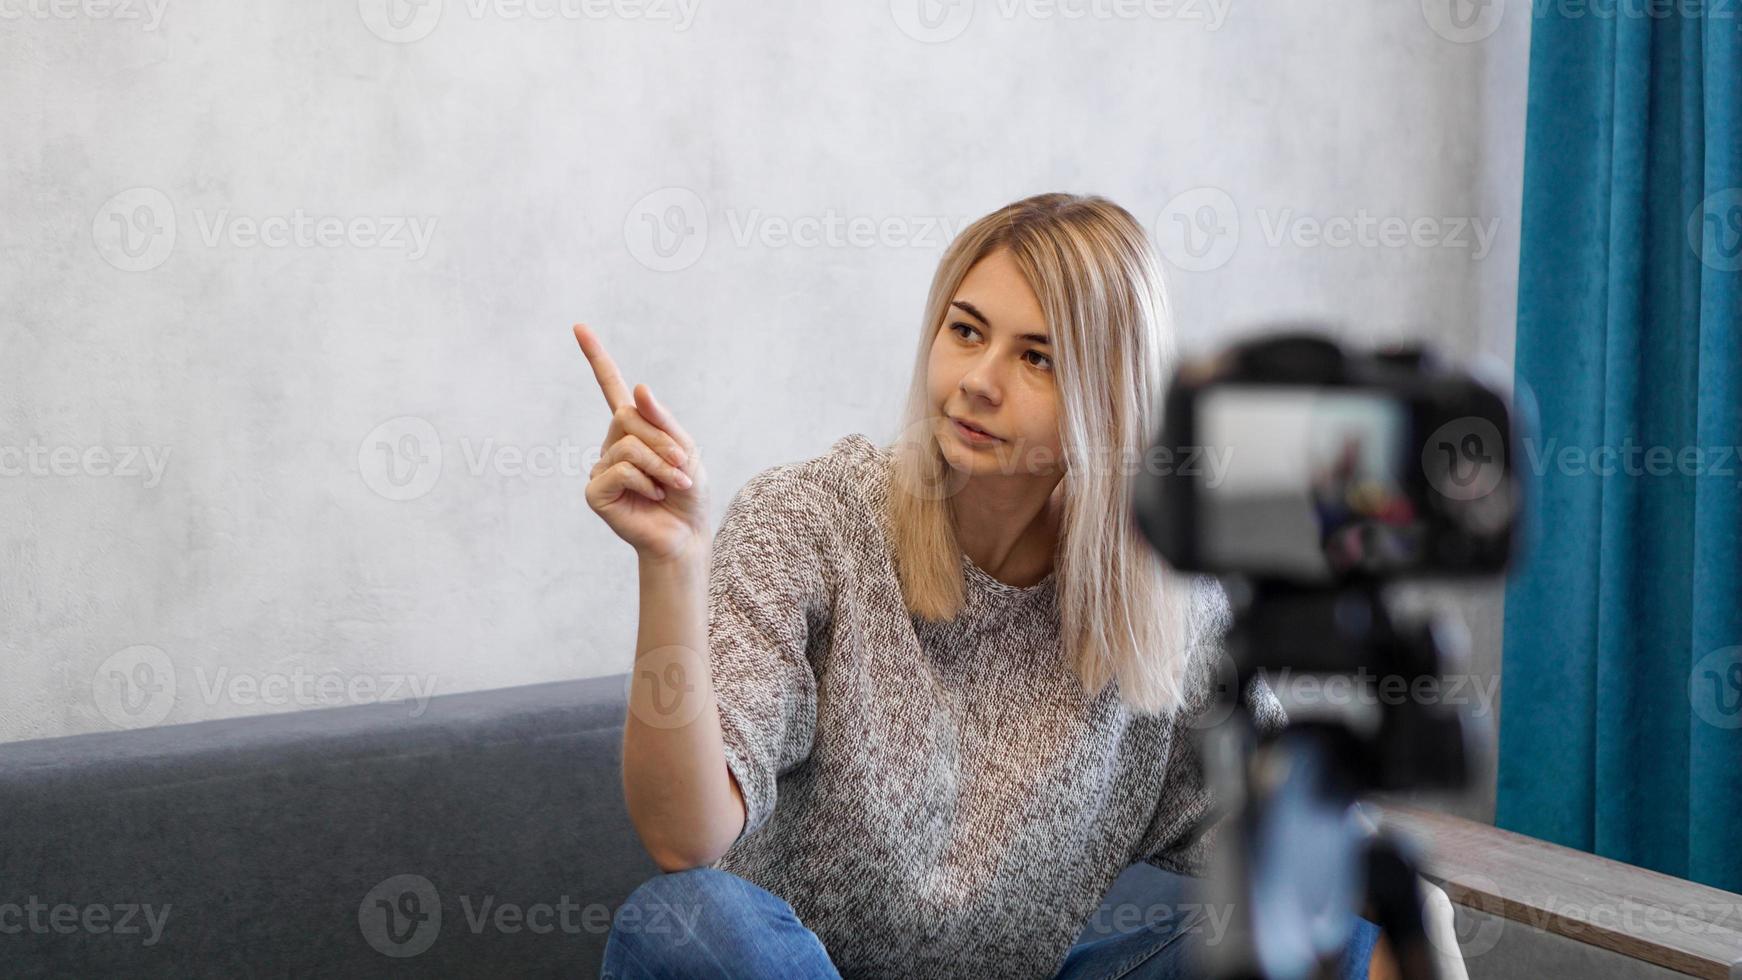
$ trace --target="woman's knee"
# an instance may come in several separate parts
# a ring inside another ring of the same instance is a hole
[[[624,906],[642,906],[655,907],[675,901],[697,902],[724,896],[737,887],[738,878],[730,872],[707,866],[701,866],[680,871],[657,874],[643,882],[625,899]]]
[[[698,925],[721,920],[708,910],[728,900],[735,887],[733,874],[713,868],[699,867],[678,872],[662,873],[646,880],[629,894],[614,914],[605,949],[605,976],[610,977],[684,975],[686,966],[708,957],[702,948]]]

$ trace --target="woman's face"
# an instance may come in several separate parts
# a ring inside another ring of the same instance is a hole
[[[953,468],[976,475],[1038,476],[1059,473],[1058,394],[1054,375],[1053,350],[1040,303],[1007,249],[999,249],[977,262],[962,280],[931,347],[928,364],[928,390],[936,420],[932,423],[944,456]],[[998,438],[995,442],[969,440],[957,428],[953,418],[968,421]]]

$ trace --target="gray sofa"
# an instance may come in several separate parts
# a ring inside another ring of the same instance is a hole
[[[619,769],[626,675],[435,697],[418,713],[410,703],[387,703],[0,744],[0,976],[194,975],[277,976],[507,975],[596,976],[612,915],[629,892],[659,870],[645,854],[623,808]],[[1105,900],[1142,909],[1182,900],[1186,880],[1140,863],[1119,878]],[[1108,932],[1116,919],[1104,913],[1090,918],[1084,937]]]

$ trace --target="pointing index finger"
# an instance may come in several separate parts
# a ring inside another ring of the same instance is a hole
[[[614,362],[594,333],[584,324],[575,324],[573,330],[583,353],[587,358],[610,409],[614,414],[621,405],[632,404],[633,398]]]

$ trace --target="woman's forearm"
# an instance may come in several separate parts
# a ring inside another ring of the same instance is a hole
[[[737,837],[745,820],[742,798],[727,769],[709,665],[707,638],[709,548],[671,560],[641,559],[639,624],[623,741],[623,783],[628,813],[647,851],[663,870],[671,871],[713,863]]]

